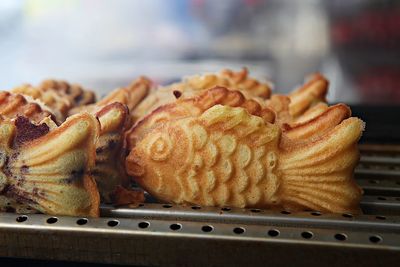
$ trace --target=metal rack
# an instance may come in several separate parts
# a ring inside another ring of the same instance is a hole
[[[369,266],[386,265],[398,266],[400,258],[400,146],[383,146],[361,145],[362,158],[356,172],[356,180],[366,192],[361,203],[364,215],[340,214],[326,214],[316,211],[310,211],[293,214],[283,211],[251,209],[215,208],[192,206],[176,206],[168,204],[144,203],[135,208],[116,208],[109,206],[101,206],[101,218],[52,217],[45,215],[20,215],[8,213],[0,213],[0,256],[42,259],[142,265],[173,266],[229,266],[246,265],[265,266],[269,265],[284,266],[306,265],[311,266]]]

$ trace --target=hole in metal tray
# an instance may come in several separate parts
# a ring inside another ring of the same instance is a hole
[[[144,229],[148,228],[150,225],[150,223],[148,222],[140,222],[138,225],[139,228]]]
[[[86,218],[81,218],[79,219],[75,222],[79,225],[84,225],[88,223],[88,219]]]
[[[233,230],[234,233],[239,235],[244,233],[245,231],[246,230],[242,227],[235,227]]]
[[[370,242],[374,243],[378,243],[382,242],[383,239],[381,239],[383,238],[377,235],[374,235],[369,237]]]
[[[304,231],[306,232],[302,232],[301,235],[304,239],[309,239],[313,238],[314,234],[313,233],[309,231]]]
[[[57,217],[51,217],[46,220],[46,221],[48,224],[52,224],[57,223],[58,219]]]
[[[119,225],[119,221],[117,220],[111,220],[107,222],[107,225],[110,227],[115,227]]]
[[[16,218],[16,220],[17,222],[21,223],[27,221],[28,217],[29,216],[23,215],[19,216]]]
[[[342,233],[337,233],[339,234],[335,234],[335,236],[334,236],[336,240],[340,241],[344,241],[347,240],[347,236],[346,235]]]
[[[172,224],[170,225],[170,229],[174,231],[180,230],[182,227],[182,225],[177,223]]]
[[[208,232],[206,233],[213,231],[213,227],[209,225],[203,225],[205,226],[201,226],[203,227],[201,228],[203,232]]]
[[[279,236],[280,232],[279,231],[275,229],[272,229],[268,231],[268,235],[271,237],[275,237]]]

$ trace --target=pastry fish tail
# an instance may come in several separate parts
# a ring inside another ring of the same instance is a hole
[[[358,187],[353,178],[354,169],[359,159],[359,152],[357,147],[357,143],[364,129],[364,122],[357,118],[352,117],[346,119],[326,130],[324,134],[314,138],[310,138],[308,142],[300,142],[284,147],[279,158],[279,171],[281,179],[280,183],[281,203],[284,208],[292,210],[299,210],[310,209],[337,213],[348,212],[358,213],[360,211],[359,206],[362,190]]]
[[[71,117],[59,127],[36,139],[20,145],[5,166],[5,173],[8,177],[12,177],[4,191],[8,196],[41,212],[49,214],[98,217],[99,213],[99,196],[96,184],[90,172],[95,162],[95,146],[99,132],[99,123],[95,117],[87,113],[83,113]]]

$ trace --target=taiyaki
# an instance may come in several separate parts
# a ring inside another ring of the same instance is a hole
[[[272,94],[271,98],[266,101],[266,107],[267,107],[275,111],[277,123],[281,125],[288,124],[294,126],[298,123],[306,122],[311,120],[326,110],[328,106],[326,103],[326,96],[328,89],[329,82],[325,77],[318,73],[311,76],[304,85],[288,94],[289,95]]]
[[[269,98],[271,91],[271,86],[268,82],[263,83],[249,76],[247,68],[243,68],[240,72],[236,72],[229,70],[223,70],[219,73],[215,74],[213,73],[201,75],[197,75],[184,78],[181,82],[162,87],[157,88],[146,97],[136,108],[133,113],[133,117],[136,122],[158,107],[175,101],[178,98],[185,98],[194,96],[199,94],[203,91],[217,86],[226,87],[232,89],[238,90],[248,99],[252,99],[262,105],[265,99]]]
[[[7,210],[14,209],[21,212],[21,206],[25,209],[29,208],[47,214],[81,216],[91,216],[95,217],[99,215],[99,194],[94,180],[89,174],[95,163],[95,147],[99,132],[99,122],[94,116],[87,113],[82,113],[69,118],[58,128],[52,120],[47,120],[48,125],[44,123],[36,125],[31,123],[28,118],[18,117],[14,120],[0,120],[0,164],[1,168],[0,175],[0,204],[5,206],[0,207],[1,210]]]
[[[104,106],[98,111],[94,113],[99,120],[101,129],[99,138],[96,144],[96,158],[95,165],[91,173],[96,182],[102,201],[106,203],[111,203],[115,205],[129,204],[143,202],[144,198],[143,191],[135,190],[130,189],[130,182],[127,176],[124,165],[125,148],[124,147],[124,135],[128,122],[128,118],[129,112],[127,106],[119,102],[115,102]]]
[[[101,108],[107,105],[112,103],[117,102],[124,104],[128,107],[130,114],[148,93],[152,86],[152,81],[146,77],[142,76],[132,82],[129,86],[116,89],[110,93],[102,99],[94,104],[89,105],[85,105],[77,107],[69,111],[69,115],[78,113],[82,111],[97,112]],[[129,124],[132,120],[129,120]]]
[[[32,97],[34,99],[39,100],[49,107],[55,115],[58,122],[61,123],[67,118],[69,112],[72,108],[93,103],[95,100],[95,96],[93,92],[85,89],[78,85],[72,85],[64,81],[50,80],[45,80],[38,86],[33,86],[29,84],[25,84],[12,89],[11,92],[21,94]]]
[[[290,115],[295,119],[302,115],[315,105],[321,103],[326,103],[326,97],[328,90],[329,83],[327,79],[322,75],[317,73],[312,75],[311,75],[304,85],[288,94],[290,100],[289,109]]]
[[[61,93],[71,99],[73,106],[74,107],[91,104],[96,101],[96,97],[93,91],[84,88],[78,84],[72,84],[65,81],[48,79],[43,81],[39,86],[40,89],[44,91],[56,91]]]
[[[32,86],[28,84],[23,85],[19,86],[12,89],[11,92],[24,95],[25,96],[29,96],[38,101],[40,101],[50,108],[52,112],[55,116],[56,120],[60,123],[64,121],[67,115],[69,110],[73,107],[72,101],[68,97],[62,96],[59,92],[50,90],[48,91],[44,91],[36,87]]]
[[[183,204],[194,204],[208,206],[219,206],[267,208],[278,208],[293,211],[308,209],[326,212],[359,212],[359,204],[362,192],[353,179],[353,170],[359,159],[357,144],[365,125],[360,119],[352,117],[330,124],[324,135],[293,143],[280,141],[286,138],[279,125],[266,122],[262,118],[249,114],[246,108],[215,105],[200,114],[165,121],[148,130],[146,134],[135,143],[126,160],[127,172],[148,192],[162,201]]]
[[[142,138],[150,129],[161,123],[178,118],[192,116],[196,116],[202,113],[209,108],[217,104],[226,105],[236,107],[243,107],[251,114],[259,116],[268,122],[274,122],[275,118],[275,112],[268,108],[264,108],[255,101],[246,99],[244,95],[240,91],[234,90],[230,90],[224,87],[215,87],[209,90],[205,90],[200,94],[190,98],[179,99],[172,103],[162,106],[154,111],[139,122],[126,133],[126,137],[128,150],[132,149],[137,140]]]
[[[128,117],[128,111],[126,106],[118,102],[107,105],[100,110],[96,114],[100,122],[101,129],[99,138],[96,144],[96,163],[91,173],[95,179],[101,196],[104,201],[108,203],[111,202],[111,196],[118,185],[127,186],[129,182],[124,169],[123,160],[124,153],[122,153],[122,149],[124,140],[124,132]]]
[[[25,116],[30,118],[30,120],[37,123],[47,117],[50,117],[55,120],[55,117],[48,107],[44,105],[44,104],[29,98],[29,97],[18,94],[2,91],[0,93],[0,115],[4,118],[12,119],[18,116]]]

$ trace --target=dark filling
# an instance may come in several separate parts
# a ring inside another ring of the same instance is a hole
[[[24,143],[38,138],[48,133],[49,131],[49,127],[45,124],[35,125],[30,122],[28,118],[20,116],[18,116],[15,122],[15,125],[17,129],[17,135],[16,133],[15,143],[16,145],[20,145]]]
[[[100,147],[96,148],[96,154],[99,154],[103,152],[104,150],[104,148],[103,147]]]
[[[23,165],[21,168],[21,173],[22,175],[25,174],[29,173],[29,167],[27,165]]]
[[[108,143],[108,148],[111,150],[115,148],[117,144],[117,141],[115,140],[109,140]]]
[[[180,98],[182,94],[180,91],[174,90],[173,93],[176,99]]]
[[[77,95],[74,99],[74,100],[76,103],[80,103],[83,98],[83,95],[81,94],[79,95]]]
[[[79,182],[81,181],[84,174],[85,173],[83,169],[79,170],[73,170],[68,178],[62,180],[62,182],[67,183],[65,184],[70,184],[74,183]]]

